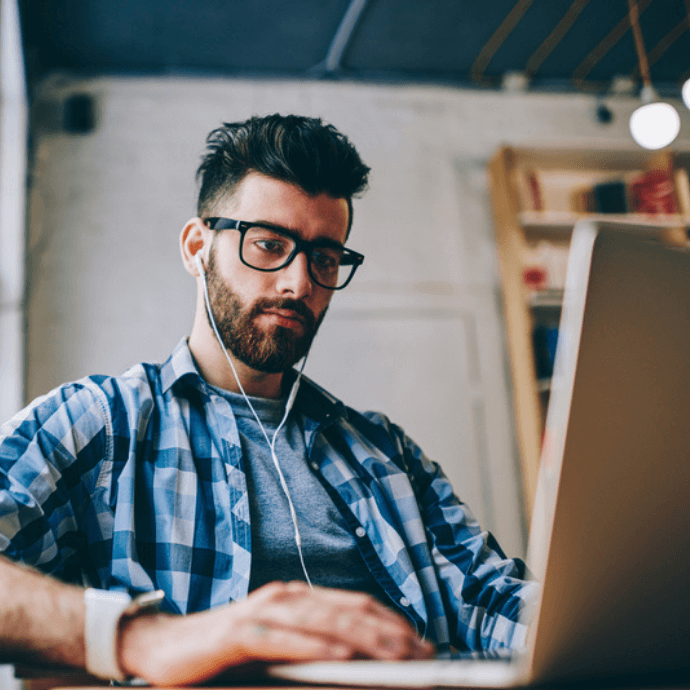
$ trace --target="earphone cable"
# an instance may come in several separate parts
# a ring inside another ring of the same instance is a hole
[[[275,452],[275,443],[279,432],[286,422],[295,400],[308,354],[304,356],[302,364],[287,400],[283,417],[270,440],[262,423],[242,385],[233,362],[229,355],[218,330],[214,316],[212,312],[207,282],[205,272],[200,265],[200,270],[203,286],[205,306],[216,338],[229,364],[242,395],[250,409],[261,430],[270,450],[272,460],[277,472],[279,481],[287,500],[295,534],[295,540],[303,573],[309,587],[313,588],[305,563],[301,543],[301,535],[299,531],[297,516],[286,481]],[[200,257],[197,263],[201,264]]]

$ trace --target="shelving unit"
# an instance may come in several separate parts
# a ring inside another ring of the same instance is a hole
[[[551,348],[554,335],[548,332],[556,326],[559,318],[562,283],[572,229],[577,221],[584,218],[596,220],[625,231],[642,233],[674,245],[687,245],[690,222],[690,192],[687,173],[690,154],[652,153],[640,150],[505,148],[498,150],[489,165],[490,192],[502,281],[504,312],[512,382],[513,404],[527,518],[531,518],[540,458],[541,442],[550,387],[548,377],[539,377],[535,357],[535,327],[542,325]],[[612,179],[637,180],[648,170],[673,170],[673,192],[677,207],[675,213],[599,213],[575,209],[581,202],[583,189]],[[547,281],[545,290],[538,283],[542,276],[528,265],[530,256],[539,250],[551,252],[558,279]],[[544,185],[544,194],[538,189],[533,171],[538,171],[551,186]]]

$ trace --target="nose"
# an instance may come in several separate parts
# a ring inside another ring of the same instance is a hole
[[[307,297],[313,292],[314,285],[308,271],[308,260],[306,254],[300,251],[288,265],[277,272],[277,288],[281,295],[289,295],[295,299],[302,299]]]

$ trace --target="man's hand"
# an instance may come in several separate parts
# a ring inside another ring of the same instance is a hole
[[[386,660],[429,658],[433,653],[433,645],[420,640],[408,622],[368,595],[326,588],[311,588],[300,582],[285,583],[274,582],[255,591],[246,600],[209,611],[182,617],[159,614],[134,618],[123,622],[120,635],[120,664],[125,673],[140,677],[155,685],[181,685],[201,682],[217,675],[231,667],[258,661],[273,662],[366,658]]]

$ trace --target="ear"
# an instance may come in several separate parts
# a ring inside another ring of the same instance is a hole
[[[196,265],[195,257],[200,251],[204,266],[206,265],[208,251],[205,246],[210,246],[212,231],[203,222],[200,218],[196,217],[189,220],[181,232],[180,237],[180,249],[184,266],[188,273],[195,277],[199,277],[199,271]]]

